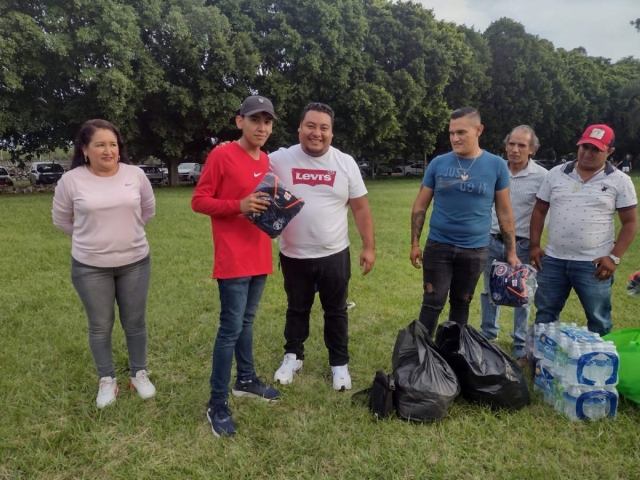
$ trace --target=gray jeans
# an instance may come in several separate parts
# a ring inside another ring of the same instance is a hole
[[[96,267],[83,264],[72,258],[71,276],[73,284],[86,310],[88,321],[89,343],[99,377],[116,376],[112,356],[112,331],[115,320],[115,305],[117,301],[121,325],[125,333],[129,357],[130,373],[132,377],[140,370],[147,368],[146,360],[147,334],[145,316],[147,296],[150,281],[151,267],[150,256],[129,265],[111,268]]]

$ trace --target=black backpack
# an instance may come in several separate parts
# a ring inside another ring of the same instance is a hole
[[[359,398],[366,398],[370,410],[376,418],[381,419],[389,417],[394,412],[394,405],[393,394],[395,390],[395,380],[389,375],[382,371],[377,371],[374,378],[373,383],[371,387],[353,394],[352,402]]]

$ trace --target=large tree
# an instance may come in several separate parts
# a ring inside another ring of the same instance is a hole
[[[354,155],[378,161],[398,158],[415,161],[449,148],[446,127],[450,110],[464,105],[479,106],[486,127],[482,146],[502,152],[502,138],[516,125],[524,123],[534,126],[548,155],[567,153],[575,148],[575,139],[587,123],[607,122],[615,128],[620,149],[636,151],[638,98],[635,87],[640,79],[640,63],[631,57],[612,64],[608,59],[589,57],[584,49],[556,50],[550,42],[527,33],[522,25],[506,18],[493,23],[483,34],[463,26],[435,20],[433,12],[413,2],[381,0],[73,0],[5,0],[0,3],[0,142],[15,152],[37,152],[68,146],[81,122],[101,116],[119,125],[135,161],[153,155],[170,165],[172,182],[176,182],[176,165],[183,160],[202,160],[214,141],[238,138],[232,119],[245,95],[258,93],[271,97],[280,116],[267,147],[271,149],[296,142],[300,110],[310,101],[328,102],[336,112],[335,145]]]
[[[119,126],[136,161],[150,155],[162,159],[171,167],[171,183],[177,182],[177,163],[190,158],[200,159],[210,145],[210,137],[229,129],[229,119],[238,108],[243,97],[250,93],[250,85],[258,66],[258,53],[247,34],[234,32],[225,16],[214,6],[205,6],[203,0],[104,0],[100,2],[82,0],[70,1],[6,1],[0,12],[0,51],[9,64],[3,71],[0,92],[0,137],[9,141],[11,148],[35,151],[68,145],[79,125],[90,118],[105,118]]]
[[[254,90],[273,99],[280,119],[267,146],[272,148],[296,142],[300,111],[309,102],[322,102],[330,104],[336,112],[335,144],[355,154],[359,153],[362,123],[377,120],[361,116],[358,107],[368,109],[368,114],[377,115],[381,122],[389,112],[381,110],[388,105],[387,97],[372,109],[367,98],[375,87],[364,84],[367,57],[363,54],[363,44],[369,28],[360,0],[221,0],[215,2],[228,17],[234,28],[246,31],[260,50],[259,68],[252,84]]]
[[[234,32],[226,17],[214,6],[206,6],[202,0],[135,0],[131,3],[138,13],[141,47],[132,63],[135,81],[140,90],[136,105],[135,123],[130,128],[135,134],[132,140],[132,148],[140,157],[151,155],[161,159],[170,166],[171,183],[177,183],[177,163],[188,160],[200,161],[217,138],[232,129],[230,120],[238,109],[243,98],[251,93],[251,84],[258,66],[259,55],[247,32]]]
[[[131,78],[132,73],[131,58],[140,45],[135,11],[121,2],[106,0],[99,2],[82,1],[68,2],[50,0],[32,1],[17,1],[7,0],[0,5],[0,53],[3,63],[0,74],[0,136],[14,152],[21,149],[32,153],[59,147],[68,147],[79,124],[90,118],[105,117],[117,122],[129,120],[134,112],[133,105],[138,94],[136,86]]]
[[[491,89],[482,106],[483,122],[485,126],[484,142],[488,148],[498,151],[502,150],[501,140],[514,127],[520,124],[528,124],[535,127],[543,121],[543,106],[552,103],[552,84],[543,71],[543,57],[537,38],[527,33],[522,25],[509,19],[503,18],[491,24],[484,34],[489,44],[493,59],[489,74],[492,79]]]

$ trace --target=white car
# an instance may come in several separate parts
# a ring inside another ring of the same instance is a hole
[[[415,176],[424,177],[424,165],[420,162],[416,162],[418,163],[413,163],[409,165],[405,165],[399,166],[394,168],[393,173],[400,174],[408,177]]]
[[[188,179],[192,185],[196,185],[198,182],[200,178],[202,172],[204,168],[204,164],[195,164],[193,168],[190,170]]]
[[[33,162],[29,174],[29,178],[31,185],[52,184],[57,183],[65,172],[62,166],[56,162]]]
[[[189,179],[189,174],[192,169],[195,165],[199,165],[196,163],[182,163],[178,165],[178,177],[179,181],[188,181]]]

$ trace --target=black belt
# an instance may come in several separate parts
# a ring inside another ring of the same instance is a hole
[[[501,233],[498,234],[491,234],[491,236],[503,243],[505,242]],[[522,240],[530,240],[525,237],[516,236],[515,238],[516,242],[518,242]]]

